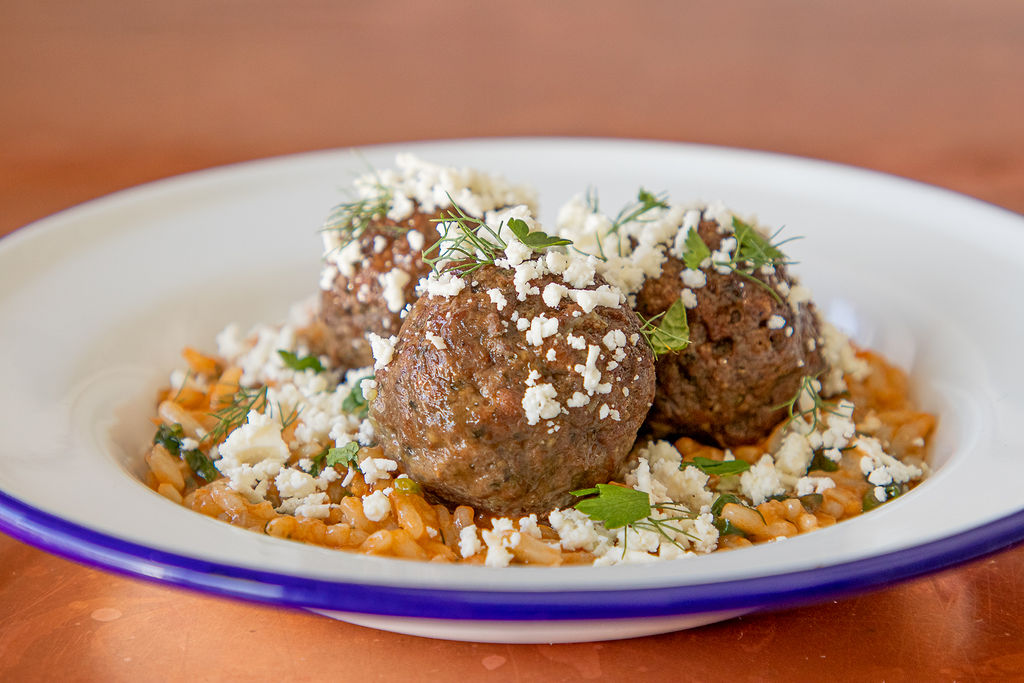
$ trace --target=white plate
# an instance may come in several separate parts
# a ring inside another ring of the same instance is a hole
[[[308,608],[375,627],[439,637],[512,642],[575,641],[632,636],[683,628],[748,611],[807,602],[879,586],[993,551],[1024,538],[1024,430],[1024,365],[1019,349],[1024,319],[1004,303],[1024,291],[1024,219],[976,200],[905,180],[821,162],[737,150],[652,142],[546,139],[511,139],[407,144],[292,156],[196,173],[117,193],[38,222],[0,242],[0,416],[0,529],[48,550],[123,572],[230,596]],[[138,481],[156,387],[165,382],[184,344],[211,347],[214,334],[229,321],[246,325],[283,318],[288,305],[313,293],[317,285],[320,222],[353,176],[370,165],[387,168],[398,151],[413,151],[429,161],[487,169],[538,187],[546,221],[570,195],[595,186],[608,207],[627,201],[640,185],[681,199],[717,200],[803,238],[788,248],[825,314],[855,337],[909,369],[920,403],[941,416],[933,450],[934,475],[918,488],[872,513],[805,536],[734,552],[643,566],[496,569],[415,563],[343,553],[254,534],[175,506]]]

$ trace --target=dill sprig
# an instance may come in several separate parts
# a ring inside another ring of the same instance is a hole
[[[216,423],[203,439],[204,443],[215,444],[220,442],[236,429],[246,423],[249,413],[253,411],[264,412],[270,404],[268,398],[268,386],[265,385],[256,389],[239,386],[231,400],[209,415],[215,419]],[[277,413],[281,422],[281,428],[286,429],[299,418],[301,410],[297,405],[285,416],[280,404],[275,404]]]
[[[666,193],[654,194],[641,187],[638,191],[636,200],[627,204],[620,210],[607,233],[608,235],[617,234],[625,224],[636,221],[642,222],[651,219],[644,216],[658,207],[663,209],[669,206]]]
[[[443,271],[455,271],[461,274],[471,273],[486,265],[493,264],[498,257],[499,252],[503,252],[508,244],[499,236],[500,228],[496,232],[484,220],[467,215],[453,200],[450,210],[442,212],[442,217],[432,221],[444,226],[444,233],[441,239],[423,251],[422,260],[429,265],[434,272],[439,274]],[[436,256],[428,255],[436,252]]]
[[[338,205],[333,208],[322,226],[321,231],[338,231],[341,236],[341,248],[364,233],[370,226],[384,218],[391,206],[392,198],[392,190],[378,181],[375,185],[375,191],[371,196],[358,198]],[[402,226],[381,222],[380,227],[400,233],[408,230]]]
[[[230,433],[246,422],[249,411],[263,412],[268,404],[267,393],[269,388],[265,385],[257,389],[251,389],[239,386],[231,400],[216,411],[210,414],[216,421],[215,426],[209,431],[204,440],[214,443],[220,442]]]
[[[641,332],[653,351],[656,359],[667,353],[676,353],[686,349],[690,342],[688,324],[685,307],[681,299],[677,299],[667,310],[648,319],[637,313],[642,323]]]
[[[614,219],[611,219],[611,225],[605,233],[604,237],[616,237],[618,257],[624,256],[625,237],[621,232],[622,227],[631,222],[642,222],[652,220],[646,215],[651,211],[661,208],[669,208],[667,193],[654,194],[641,187],[638,191],[637,198],[623,206]],[[590,187],[585,194],[585,203],[590,214],[599,214],[599,200],[596,190]],[[603,261],[608,261],[600,233],[595,235],[599,253],[598,257]]]
[[[445,226],[444,233],[440,240],[423,251],[422,260],[431,266],[433,272],[455,271],[461,275],[472,273],[485,265],[492,265],[507,248],[508,244],[500,235],[502,228],[507,228],[519,241],[535,252],[552,247],[572,245],[571,240],[547,234],[538,230],[531,230],[526,222],[516,217],[500,223],[495,230],[483,220],[466,214],[449,195],[452,208],[442,213],[442,217],[432,221]],[[435,256],[428,255],[436,252]]]
[[[812,376],[804,376],[796,393],[791,399],[773,408],[773,410],[786,408],[788,415],[786,426],[798,418],[806,420],[810,417],[812,429],[818,429],[822,414],[831,414],[836,415],[840,414],[837,406],[821,397],[819,377],[822,373],[820,372]],[[810,407],[806,408],[801,407],[801,398],[805,395],[809,397],[811,403]]]
[[[755,276],[758,270],[767,267],[774,268],[795,264],[779,249],[782,245],[801,238],[797,236],[778,241],[774,240],[782,232],[782,227],[766,238],[751,225],[734,216],[732,220],[735,238],[738,243],[727,262],[714,262],[713,266],[723,266],[728,268],[734,273],[766,289],[781,304],[781,297],[771,284]],[[684,256],[684,262],[687,268],[698,269],[703,261],[711,257],[712,253],[695,228],[690,228],[685,240],[686,252]]]

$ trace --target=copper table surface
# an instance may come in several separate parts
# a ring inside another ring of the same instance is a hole
[[[824,3],[788,1],[765,3],[583,2],[492,4],[479,3],[200,2],[1,2],[0,16],[0,234],[78,202],[164,176],[231,162],[305,150],[404,140],[507,135],[575,135],[649,138],[739,146],[828,159],[916,178],[1024,212],[1024,3],[1015,0]],[[379,632],[296,611],[221,599],[86,568],[0,536],[0,680],[303,680],[348,679],[576,680],[601,678],[689,680],[734,679],[974,680],[1024,677],[1024,547],[865,595],[737,619],[689,631],[632,640],[570,645],[490,645],[439,641]]]

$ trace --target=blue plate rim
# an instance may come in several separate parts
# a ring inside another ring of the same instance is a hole
[[[151,548],[75,524],[27,504],[0,490],[0,531],[43,550],[94,567],[214,595],[281,606],[427,619],[516,621],[547,620],[605,620],[611,618],[639,618],[790,607],[881,588],[1003,550],[1024,541],[1024,509],[977,528],[914,547],[836,565],[774,575],[694,585],[619,590],[547,591],[490,591],[402,587],[322,580],[233,566]]]

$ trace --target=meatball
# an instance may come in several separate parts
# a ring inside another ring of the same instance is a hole
[[[335,208],[323,231],[325,265],[321,274],[321,310],[317,328],[323,340],[323,350],[341,370],[371,365],[371,350],[366,338],[368,332],[387,337],[398,333],[403,309],[415,300],[418,281],[430,270],[422,261],[422,253],[439,239],[436,222],[455,202],[476,219],[503,207],[534,204],[534,192],[528,188],[511,184],[497,176],[470,169],[438,166],[409,155],[397,155],[397,168],[370,173],[355,179],[355,200]]]
[[[440,239],[433,219],[440,215],[414,211],[410,217],[398,223],[379,216],[374,218],[349,247],[356,262],[347,274],[336,267],[330,271],[334,276],[328,287],[322,290],[319,321],[323,328],[324,351],[336,366],[345,369],[372,365],[372,353],[365,336],[369,331],[386,337],[397,333],[401,325],[401,310],[416,298],[415,289],[419,280],[429,272],[429,266],[421,260],[422,250]]]
[[[573,502],[571,491],[620,477],[654,394],[653,352],[640,333],[640,322],[617,290],[595,275],[585,291],[566,284],[559,275],[541,268],[527,281],[512,268],[487,265],[461,279],[441,276],[449,295],[422,295],[411,308],[386,364],[380,363],[376,372],[377,394],[369,412],[386,455],[401,461],[407,473],[438,498],[497,515],[541,513]]]
[[[779,264],[745,275],[712,266],[688,274],[690,283],[697,286],[703,278],[707,284],[690,289],[683,301],[692,296],[687,312],[691,343],[683,352],[664,354],[657,362],[657,392],[646,426],[657,436],[680,434],[705,439],[726,447],[755,442],[768,434],[787,412],[783,406],[795,396],[804,377],[818,375],[825,367],[819,348],[819,323],[813,304],[788,295],[797,287],[783,265]],[[688,289],[682,277],[686,266],[677,258],[668,254],[659,276],[647,280],[636,296],[636,310],[647,319],[664,312]],[[721,248],[723,240],[732,237],[731,226],[724,231],[705,214],[699,222],[698,233],[712,252]]]

